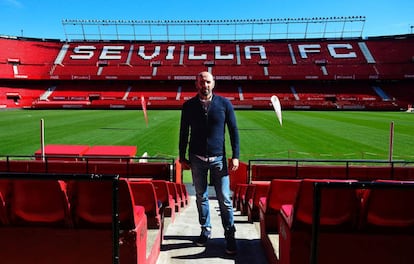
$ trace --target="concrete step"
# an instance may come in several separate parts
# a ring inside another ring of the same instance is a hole
[[[221,263],[234,263],[241,264],[262,263],[266,264],[267,262],[263,249],[261,245],[260,237],[259,222],[249,223],[246,216],[241,216],[239,211],[235,211],[235,216],[236,236],[238,248],[238,253],[234,256],[230,256],[225,253],[225,249],[224,230],[222,226],[218,204],[213,188],[209,189],[211,219],[212,227],[212,238],[208,242],[206,247],[199,247],[192,242],[200,235],[200,230],[194,192],[194,188],[190,183],[186,187],[191,199],[189,205],[177,215],[175,221],[169,224],[165,231],[164,240],[161,247],[160,255],[156,264],[173,264],[208,263],[220,264]]]

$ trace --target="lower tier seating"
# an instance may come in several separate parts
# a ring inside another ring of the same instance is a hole
[[[412,246],[414,242],[414,206],[411,202],[414,198],[414,181],[377,180],[370,182],[362,182],[354,180],[314,179],[293,180],[281,179],[276,179],[272,181],[268,196],[261,198],[261,238],[269,263],[287,263],[292,264],[321,263],[339,263],[343,264],[356,263],[413,263]],[[275,210],[268,210],[269,206]]]
[[[114,249],[118,248],[119,252],[118,256],[121,263],[139,264],[144,263],[155,264],[160,253],[160,247],[162,240],[163,217],[158,214],[158,202],[152,182],[148,180],[136,182],[122,178],[118,179],[119,243],[117,248],[113,241],[116,225],[114,225],[113,180],[105,180],[106,176],[95,176],[91,174],[61,174],[0,172],[0,241],[1,263],[9,264],[22,263],[43,263],[47,264],[66,263],[97,263],[113,263]],[[150,200],[142,197],[150,197],[150,188],[154,199]],[[145,189],[141,184],[150,187]],[[154,207],[149,206],[153,202]]]

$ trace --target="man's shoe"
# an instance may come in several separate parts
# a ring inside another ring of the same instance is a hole
[[[235,228],[234,226],[227,230],[225,231],[226,249],[226,253],[230,255],[234,255],[237,254],[237,245],[235,237]]]
[[[237,246],[235,237],[230,237],[226,239],[226,253],[230,255],[236,255],[237,253]]]
[[[199,237],[195,242],[196,245],[199,246],[205,246],[207,242],[211,237],[211,229],[207,228],[202,228],[202,229],[201,233]]]

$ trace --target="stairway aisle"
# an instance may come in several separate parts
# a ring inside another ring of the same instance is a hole
[[[213,189],[210,190],[210,204],[212,228],[212,238],[208,243],[206,247],[198,247],[192,242],[199,236],[200,231],[194,193],[194,188],[190,183],[187,188],[191,198],[188,207],[179,213],[174,222],[168,225],[165,231],[164,240],[161,247],[161,252],[156,264],[173,264],[208,263],[220,264],[221,263],[230,263],[245,264],[258,263],[263,264],[267,263],[260,241],[259,223],[248,223],[247,216],[241,216],[239,211],[235,211],[235,216],[236,236],[238,248],[238,254],[235,256],[230,256],[225,253],[225,247],[224,232],[219,214],[218,203]]]

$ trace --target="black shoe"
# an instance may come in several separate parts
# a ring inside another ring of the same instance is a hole
[[[211,237],[211,229],[209,228],[202,228],[202,229],[201,233],[199,237],[195,242],[196,245],[199,246],[205,246],[207,242]]]
[[[226,249],[226,253],[230,255],[236,255],[237,253],[237,245],[235,237],[235,230],[234,226],[227,230],[225,231]]]

